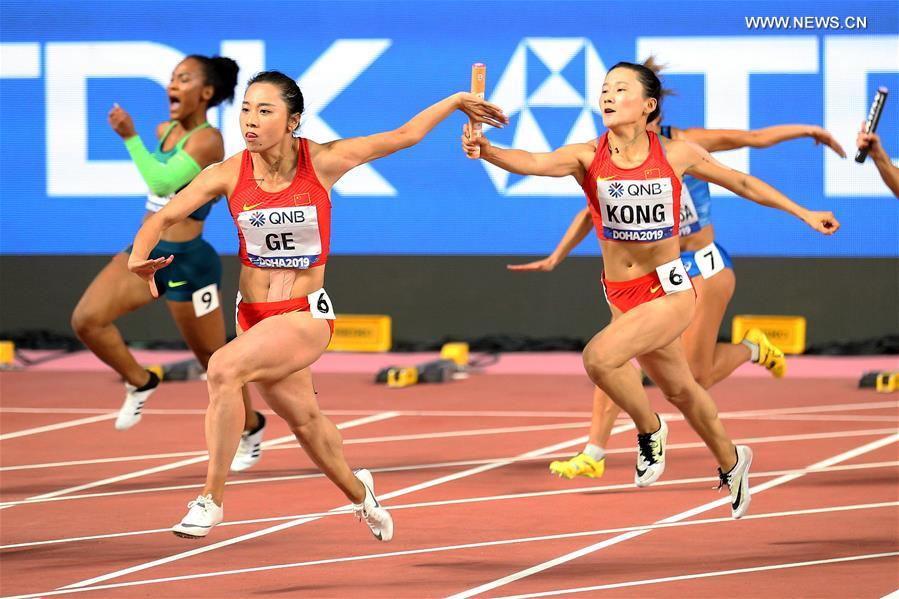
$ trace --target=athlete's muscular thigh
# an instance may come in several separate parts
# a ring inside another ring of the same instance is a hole
[[[275,381],[286,377],[312,364],[324,352],[331,334],[326,320],[313,318],[309,312],[293,312],[264,319],[216,352],[210,362],[210,377],[226,376],[238,378],[241,382],[258,381]]]
[[[676,338],[666,345],[636,357],[641,366],[666,397],[670,399],[683,397],[686,392],[696,384],[686,359],[681,338]]]
[[[128,254],[119,253],[99,272],[82,295],[74,311],[73,320],[76,325],[85,322],[96,324],[109,323],[126,314],[152,302],[153,298],[146,283],[127,269]]]
[[[292,430],[306,424],[310,419],[318,414],[319,410],[315,395],[310,368],[305,368],[288,376],[282,380],[258,383],[257,388],[265,401],[273,411],[285,421]]]
[[[692,318],[694,307],[693,293],[687,291],[666,296],[641,305],[623,314],[613,306],[613,321],[590,341],[591,351],[599,351],[610,362],[619,365],[634,357],[654,350],[667,345],[681,334]]]

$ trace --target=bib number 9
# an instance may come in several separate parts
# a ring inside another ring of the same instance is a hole
[[[217,284],[213,283],[197,290],[192,295],[192,299],[195,315],[198,319],[199,318],[214,311],[220,306],[219,297],[219,292]]]

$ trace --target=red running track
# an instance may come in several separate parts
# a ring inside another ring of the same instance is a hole
[[[122,434],[111,427],[123,390],[113,375],[101,372],[22,372],[0,373],[0,534],[3,596],[176,597],[243,597],[261,595],[328,597],[608,596],[771,597],[881,597],[899,589],[898,396],[858,390],[850,378],[729,379],[712,390],[729,433],[754,448],[753,503],[747,518],[731,521],[727,497],[714,492],[715,466],[705,447],[655,390],[649,390],[657,409],[670,415],[669,454],[664,478],[648,490],[633,487],[634,432],[625,419],[618,422],[603,479],[566,481],[548,475],[547,462],[581,448],[589,419],[590,387],[584,376],[496,374],[441,385],[392,390],[370,384],[371,374],[321,374],[316,379],[321,405],[342,428],[350,465],[373,469],[379,497],[392,510],[397,530],[392,543],[379,543],[347,513],[328,513],[347,502],[290,440],[267,448],[259,465],[230,479],[225,502],[226,522],[203,541],[186,541],[168,532],[201,488],[205,470],[202,414],[206,396],[203,382],[167,383],[152,397],[142,423]],[[288,436],[284,424],[272,416],[266,440]]]

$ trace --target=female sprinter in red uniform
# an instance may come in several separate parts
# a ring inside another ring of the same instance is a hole
[[[122,138],[134,162],[149,188],[145,220],[165,206],[179,189],[185,186],[205,167],[224,158],[224,146],[221,134],[207,122],[206,114],[209,109],[233,98],[239,66],[230,58],[190,55],[176,66],[167,89],[170,120],[157,125],[158,146],[150,153],[137,134],[130,115],[117,105],[109,113],[109,124]],[[224,345],[226,339],[223,315],[219,305],[221,262],[215,250],[202,237],[205,221],[213,205],[212,200],[197,208],[187,219],[166,231],[152,251],[154,257],[173,255],[178,257],[178,267],[157,275],[157,288],[168,297],[167,305],[183,337],[204,368],[215,350]],[[91,351],[125,379],[126,396],[115,424],[117,430],[126,430],[140,421],[144,404],[160,383],[157,374],[138,365],[113,322],[122,316],[146,305],[156,298],[127,270],[129,248],[112,259],[87,288],[72,314],[72,328]],[[264,418],[251,409],[249,396],[245,394],[246,432],[234,462],[236,471],[248,468],[258,461]]]
[[[241,334],[212,355],[208,373],[210,403],[206,418],[206,438],[210,456],[205,488],[173,532],[183,537],[201,537],[222,520],[224,487],[229,463],[239,441],[242,422],[240,386],[255,381],[265,400],[286,422],[312,460],[351,501],[358,519],[364,519],[377,539],[388,542],[393,536],[393,519],[375,498],[372,476],[367,470],[351,471],[343,455],[340,432],[318,409],[309,368],[325,350],[333,330],[334,309],[323,285],[329,250],[331,215],[330,189],[345,173],[355,167],[413,145],[458,108],[477,121],[500,126],[508,119],[494,106],[468,93],[458,93],[434,104],[394,131],[320,144],[295,136],[303,110],[303,97],[294,80],[278,72],[261,72],[250,81],[243,100],[240,124],[248,149],[206,169],[164,209],[144,223],[135,240],[128,268],[148,281],[155,296],[154,273],[172,262],[172,258],[147,258],[163,231],[186,218],[193,210],[220,195],[226,195],[238,232],[241,259],[239,319]]]
[[[680,257],[679,236],[681,178],[685,173],[711,181],[766,205],[790,206],[790,200],[760,180],[713,163],[685,142],[665,140],[647,129],[660,113],[661,83],[653,71],[640,64],[618,63],[607,74],[599,100],[608,132],[595,142],[569,145],[550,153],[539,154],[494,148],[483,136],[472,141],[465,130],[462,145],[470,157],[479,146],[482,158],[508,171],[523,175],[574,176],[585,191],[604,256],[603,286],[612,312],[612,322],[589,342],[584,351],[584,363],[590,379],[631,416],[639,433],[635,482],[640,487],[654,483],[664,471],[667,425],[651,408],[638,373],[628,362],[635,357],[668,399],[678,408],[710,449],[718,463],[720,482],[731,490],[732,517],[739,518],[747,511],[750,501],[748,474],[753,452],[746,446],[734,446],[727,434],[711,398],[692,376],[680,337],[694,315],[696,295]],[[815,229],[829,229],[836,222],[823,216]]]
[[[681,256],[697,294],[695,315],[681,337],[691,370],[698,383],[706,389],[727,377],[741,364],[752,361],[768,369],[777,378],[784,376],[786,368],[785,355],[758,329],[750,330],[740,344],[717,343],[722,318],[735,289],[735,274],[728,253],[715,240],[711,216],[711,201],[707,182],[685,175],[683,180],[680,215],[680,242]],[[688,141],[700,146],[700,153],[746,147],[764,148],[792,139],[808,137],[828,146],[845,159],[844,150],[826,130],[812,125],[780,125],[752,131],[731,130],[681,129],[661,125],[659,117],[649,125],[649,130],[671,139]],[[551,462],[550,471],[570,479],[576,476],[599,478],[604,472],[605,449],[620,409],[599,388],[595,388],[589,439],[583,451],[569,459]],[[589,207],[577,214],[557,247],[548,258],[526,264],[508,267],[516,271],[552,271],[593,228]],[[823,215],[802,209],[796,216],[812,226]],[[661,69],[650,59],[643,64],[658,74]],[[827,229],[828,235],[837,229]]]

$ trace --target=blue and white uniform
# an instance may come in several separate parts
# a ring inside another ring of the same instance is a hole
[[[680,236],[685,238],[695,234],[711,223],[711,197],[708,183],[688,175],[683,176],[680,207]],[[682,262],[691,278],[702,277],[707,279],[725,269],[734,269],[728,252],[715,241],[707,246],[696,251],[686,251],[681,253]],[[661,135],[671,139],[671,126],[661,126]]]

